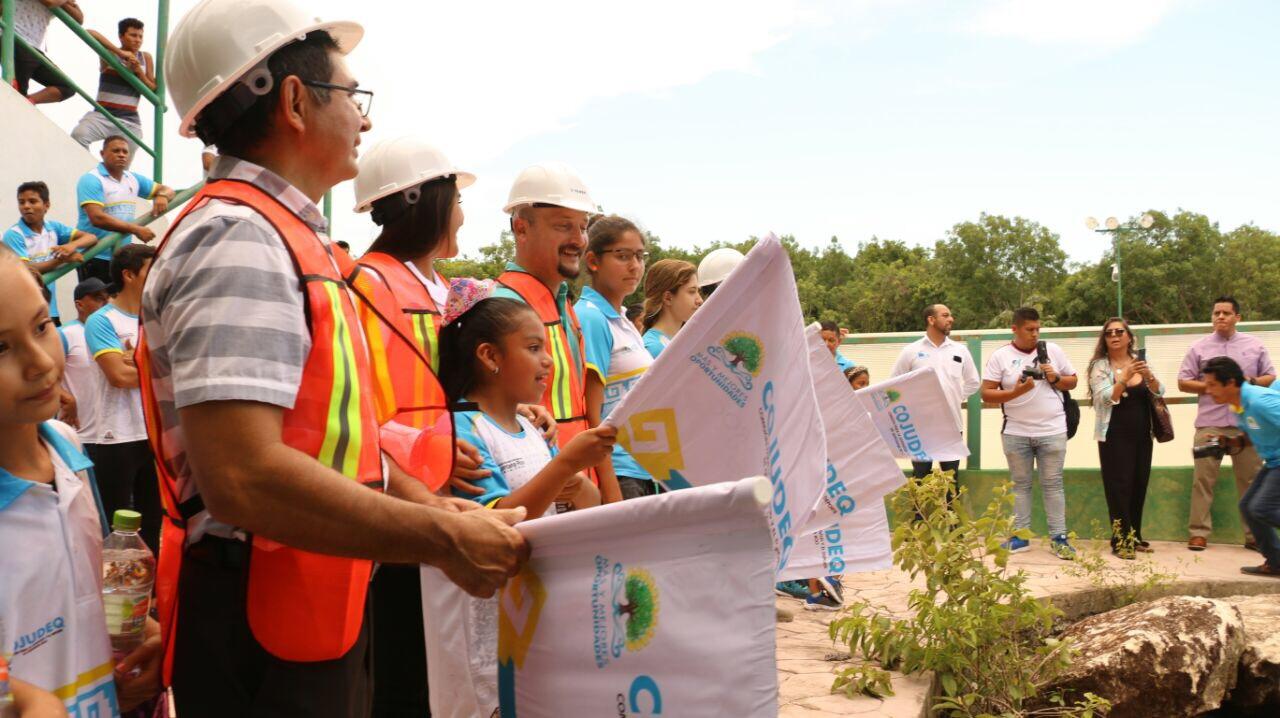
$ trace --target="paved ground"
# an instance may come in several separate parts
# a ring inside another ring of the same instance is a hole
[[[778,623],[777,651],[780,691],[780,715],[784,718],[823,718],[829,716],[927,716],[922,704],[930,682],[924,678],[894,675],[895,696],[884,701],[863,697],[852,699],[829,693],[835,671],[848,663],[832,659],[834,654],[847,651],[849,647],[832,645],[826,628],[836,613],[803,611],[801,600],[779,597],[778,607],[794,614],[794,621]],[[1238,572],[1241,566],[1262,563],[1260,555],[1237,546],[1211,545],[1208,551],[1193,554],[1180,543],[1156,542],[1150,558],[1157,570],[1178,575],[1170,593],[1222,596],[1246,593],[1280,592],[1280,580],[1248,577]],[[1030,576],[1029,584],[1038,595],[1072,594],[1058,602],[1068,615],[1081,615],[1109,609],[1110,592],[1096,589],[1088,578],[1071,576],[1063,570],[1068,565],[1051,554],[1037,541],[1031,550],[1011,557],[1010,566],[1025,570]],[[846,600],[861,600],[885,607],[889,612],[905,612],[907,595],[911,587],[906,575],[895,569],[845,577]],[[1122,580],[1125,568],[1134,564],[1105,554],[1105,558],[1112,582]],[[1084,542],[1096,551],[1105,547],[1099,542]]]

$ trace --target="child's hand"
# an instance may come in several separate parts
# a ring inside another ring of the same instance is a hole
[[[603,425],[583,432],[574,437],[560,452],[560,457],[571,465],[575,472],[598,465],[608,458],[616,441],[617,428],[607,425]]]

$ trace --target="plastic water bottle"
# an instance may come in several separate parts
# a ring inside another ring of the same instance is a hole
[[[103,546],[103,597],[107,626],[113,650],[117,658],[129,654],[143,642],[155,574],[155,557],[138,534],[142,515],[132,510],[116,510],[112,522],[113,531],[105,540]]]
[[[0,617],[0,717],[6,717],[17,714],[13,704],[13,697],[11,691],[8,665],[5,657],[8,638],[5,633],[5,623]]]

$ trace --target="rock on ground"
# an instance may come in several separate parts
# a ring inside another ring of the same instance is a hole
[[[1245,635],[1245,647],[1241,656],[1236,685],[1227,698],[1227,703],[1236,710],[1254,715],[1280,716],[1280,595],[1234,596],[1220,599],[1236,607],[1242,617]]]
[[[1191,596],[1175,596],[1133,605],[1082,620],[1067,629],[1063,635],[1077,650],[1072,666],[1045,691],[1061,690],[1070,703],[1089,691],[1109,700],[1114,704],[1108,718],[1191,717],[1217,708],[1235,683],[1236,671],[1244,646],[1244,625],[1238,610],[1224,601]]]

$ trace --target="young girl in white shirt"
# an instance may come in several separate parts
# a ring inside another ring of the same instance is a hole
[[[102,521],[89,474],[91,464],[81,452],[75,430],[51,418],[59,410],[59,385],[65,362],[60,339],[41,295],[40,284],[12,252],[0,249],[0,546],[23,548],[0,552],[0,619],[6,633],[2,650],[12,678],[62,697],[64,707],[72,716],[116,716],[159,692],[160,649],[156,622],[149,621],[147,641],[118,664],[113,659],[102,601]]]
[[[545,329],[532,309],[515,299],[491,297],[492,283],[456,279],[444,312],[445,325],[440,333],[441,381],[450,404],[457,407],[454,417],[456,434],[476,447],[490,476],[474,482],[485,491],[478,496],[455,492],[460,498],[470,498],[490,508],[526,507],[529,517],[553,516],[562,502],[582,509],[600,503],[599,491],[581,472],[606,460],[617,436],[614,427],[602,426],[582,432],[557,453],[516,407],[537,402],[544,394],[553,360],[547,352]],[[466,595],[435,569],[423,568],[422,576],[431,712],[438,718],[496,715],[497,707],[497,599],[476,599]]]

